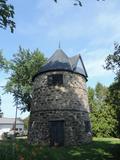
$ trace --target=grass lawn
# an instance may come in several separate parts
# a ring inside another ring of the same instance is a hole
[[[120,139],[110,138],[94,138],[92,143],[90,144],[82,145],[78,147],[62,147],[58,148],[52,147],[53,148],[47,147],[42,147],[38,145],[31,145],[27,144],[27,140],[15,140],[17,141],[13,143],[12,141],[1,141],[0,144],[0,160],[120,160]]]

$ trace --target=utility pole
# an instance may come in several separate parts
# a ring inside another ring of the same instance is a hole
[[[13,128],[14,132],[14,137],[16,132],[16,127],[17,115],[18,103],[18,96],[16,100],[16,105],[15,116],[15,120]],[[19,85],[18,83],[17,89],[19,92]],[[6,87],[4,86],[0,86],[2,88]]]
[[[0,109],[0,118],[4,117],[3,116],[3,113],[1,109],[1,106]],[[0,96],[0,107],[1,105],[1,94]],[[6,87],[4,86],[0,86],[2,88]]]
[[[18,78],[17,91],[17,93],[15,90],[16,94],[16,104],[15,102],[16,106],[15,116],[14,129],[14,136],[17,136],[15,135],[16,133],[16,126],[17,122],[16,124],[17,120],[17,116],[18,106],[19,105],[18,102],[19,104],[18,100],[19,86],[19,80],[18,73],[16,73]]]
[[[18,109],[18,100],[17,100],[17,102],[16,102],[16,111],[15,110],[14,137],[16,132],[17,110]],[[18,98],[17,98],[18,99]]]

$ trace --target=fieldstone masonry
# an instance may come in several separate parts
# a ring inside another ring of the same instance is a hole
[[[87,93],[86,86],[86,81],[85,77],[79,74],[67,71],[49,71],[51,72],[46,72],[35,77],[33,84],[33,103],[31,109],[29,125],[29,129],[28,138],[30,143],[38,143],[42,145],[50,145],[50,135],[49,122],[52,121],[63,121],[64,123],[64,144],[65,146],[74,145],[79,145],[82,143],[86,143],[90,142],[92,138],[91,133],[90,126],[89,113],[89,109]],[[48,75],[52,75],[50,74],[62,74],[63,76],[63,84],[61,85],[54,85],[49,86],[48,83]]]

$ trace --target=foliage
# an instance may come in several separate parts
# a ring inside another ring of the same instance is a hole
[[[98,82],[95,88],[95,89],[89,87],[88,90],[88,94],[89,104],[91,108],[91,117],[92,127],[93,135],[99,137],[106,137],[117,136],[117,132],[116,127],[118,123],[115,110],[114,109],[110,104],[106,103],[106,99],[109,92],[107,87],[106,87],[99,83]]]
[[[19,107],[22,111],[25,111],[27,109],[29,110],[31,105],[32,95],[31,96],[32,86],[32,77],[37,73],[40,68],[45,62],[46,60],[43,54],[37,49],[36,50],[32,52],[28,49],[22,49],[20,46],[19,49],[18,53],[14,54],[12,60],[8,61],[7,69],[8,69],[10,73],[10,77],[9,77],[6,85],[4,89],[5,89],[5,92],[13,94],[15,102]]]
[[[116,81],[112,83],[109,87],[109,93],[107,97],[107,102],[111,105],[115,107],[116,107],[117,111],[118,110],[120,109],[119,104],[120,106],[120,81]]]
[[[105,139],[101,138],[94,138],[92,143],[74,147],[50,147],[52,148],[45,146],[43,147],[39,145],[31,145],[27,143],[27,140],[18,140],[11,142],[13,141],[6,141],[0,142],[0,159],[3,160],[47,160],[88,160],[86,159],[93,160],[109,160],[107,159],[114,160],[120,160],[120,151],[119,153],[120,147],[120,142],[118,139],[108,138]]]
[[[29,117],[30,116],[26,117],[23,121],[24,121],[24,128],[28,130]]]
[[[106,98],[108,91],[107,87],[103,86],[101,83],[97,83],[95,89],[95,95],[96,93],[95,97],[96,95],[96,100],[99,102],[104,102]]]
[[[0,72],[4,67],[4,70],[6,65],[7,67],[7,63],[5,59],[2,54],[2,51],[0,49]],[[1,104],[1,96],[0,98],[0,106]],[[2,87],[1,85],[0,87]]]
[[[106,65],[103,67],[108,70],[112,70],[115,74],[116,76],[114,82],[110,85],[108,89],[109,89],[109,94],[107,96],[106,102],[111,105],[114,109],[116,113],[117,117],[118,124],[117,129],[118,133],[117,133],[120,138],[120,45],[117,43],[115,43],[114,46],[114,52],[111,54],[107,56],[105,61]]]
[[[117,130],[116,128],[117,132],[117,136],[120,137],[120,81],[116,80],[118,81],[113,82],[109,87],[109,95],[108,93],[106,101],[109,105],[113,106],[112,107],[115,111],[117,118],[118,123],[117,126]]]
[[[4,63],[3,54],[2,56],[2,51],[0,51],[0,69],[3,67]]]
[[[3,57],[2,52],[0,49],[0,70],[5,69],[6,69],[7,65],[7,60]]]
[[[114,44],[115,47],[114,48],[115,50],[113,54],[109,54],[106,59],[105,62],[106,64],[104,68],[108,70],[112,70],[116,75],[116,77],[119,81],[120,77],[120,45],[117,43]]]
[[[13,32],[15,27],[15,22],[13,21],[14,15],[14,9],[13,5],[7,3],[7,0],[0,0],[0,28],[6,29],[8,26],[13,34]]]
[[[2,117],[3,113],[1,109],[1,106],[0,108],[0,119]],[[1,96],[0,98],[0,107],[1,105]]]

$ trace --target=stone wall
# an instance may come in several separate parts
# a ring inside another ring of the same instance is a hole
[[[74,73],[64,71],[60,71],[58,72],[48,72],[40,75],[35,78],[33,85],[33,104],[31,108],[30,120],[29,124],[29,135],[28,135],[30,144],[31,143],[38,143],[44,145],[49,145],[50,142],[48,122],[52,120],[64,120],[64,144],[67,145],[78,145],[83,142],[90,142],[91,140],[91,135],[87,132],[85,130],[85,121],[89,121],[89,113],[88,115],[89,110],[87,92],[86,87],[86,83],[84,77]],[[53,74],[57,74],[55,73],[63,74],[63,85],[49,86],[47,82],[47,76]]]

